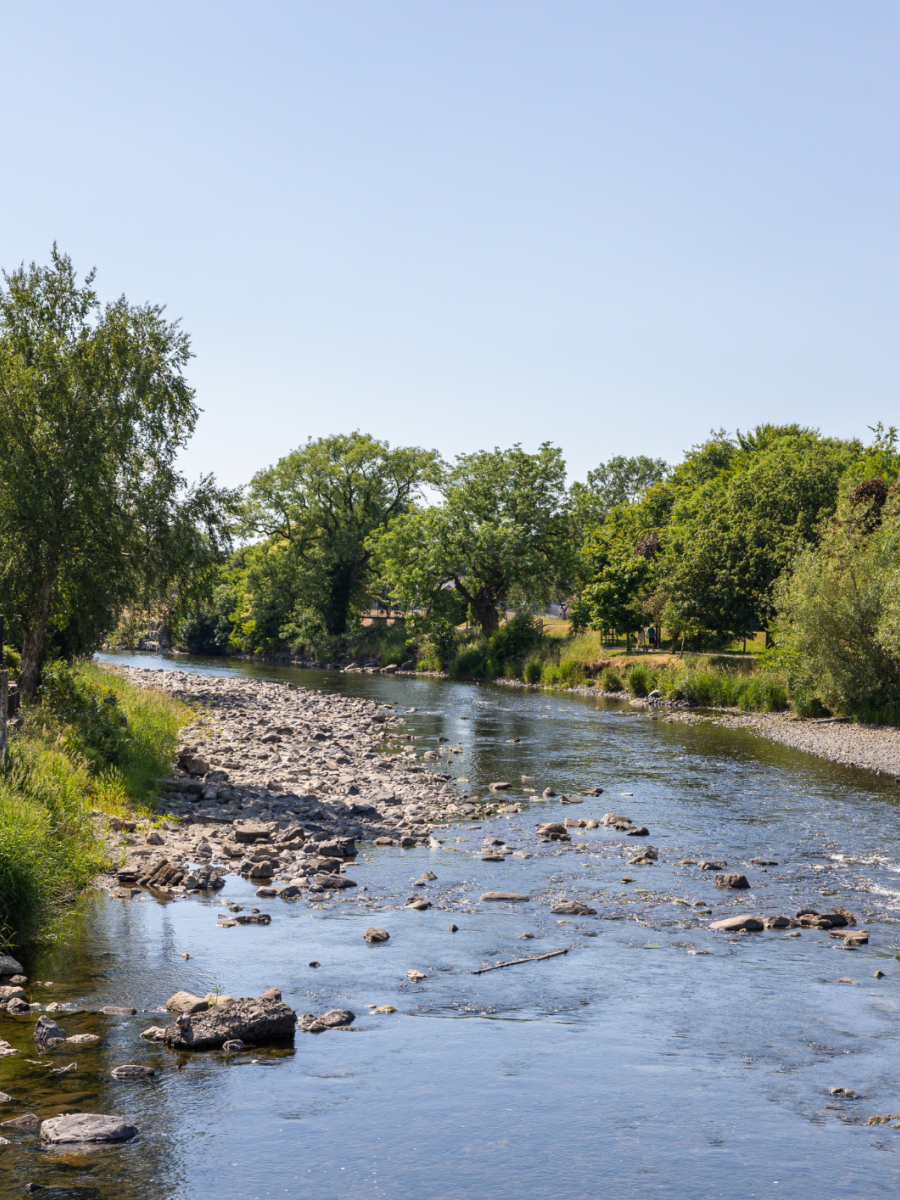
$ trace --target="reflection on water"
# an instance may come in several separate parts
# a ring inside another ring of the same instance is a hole
[[[110,901],[102,894],[85,898],[71,938],[28,959],[35,1000],[68,1002],[76,1008],[57,1017],[69,1033],[95,1032],[101,1042],[38,1055],[28,1021],[0,1015],[0,1033],[22,1051],[0,1061],[0,1088],[15,1098],[2,1112],[116,1111],[133,1119],[142,1136],[127,1146],[80,1154],[42,1150],[34,1134],[14,1132],[0,1154],[0,1195],[16,1195],[29,1180],[53,1189],[40,1195],[127,1200],[215,1193],[219,1200],[271,1197],[550,1200],[560,1197],[850,1197],[897,1194],[899,1129],[863,1124],[873,1114],[900,1113],[896,1064],[900,1010],[899,822],[893,784],[727,730],[665,723],[602,701],[441,682],[165,660],[142,655],[116,661],[280,678],[397,703],[424,750],[444,735],[465,752],[454,766],[476,791],[492,780],[536,776],[531,786],[565,792],[602,785],[606,794],[576,807],[533,801],[522,814],[447,828],[441,849],[364,849],[352,873],[365,890],[317,908],[300,901],[266,901],[272,926],[216,929],[220,900],[252,902],[252,885],[231,875],[224,892],[208,899]],[[293,1054],[177,1055],[137,1038],[176,989],[255,995],[275,984],[301,1013],[348,1006],[359,1015],[352,1031],[299,1036]],[[726,938],[705,929],[714,917],[745,911],[790,912],[807,905],[824,911],[846,905],[871,932],[870,946],[852,952],[820,930]],[[538,844],[533,829],[541,820],[600,816],[613,809],[647,825],[661,858],[656,868],[625,867],[639,840],[601,830],[574,833],[571,848]],[[718,859],[749,876],[753,890],[740,896],[716,891],[712,875],[680,860]],[[476,966],[573,945],[567,956],[474,976]],[[413,882],[429,867],[436,875],[426,913],[402,908]],[[148,1084],[112,1083],[108,1071],[123,1062],[147,1063],[158,1071]],[[533,857],[481,862],[482,839],[496,836]],[[549,908],[560,897],[588,900],[599,916],[560,920]],[[491,908],[476,901],[490,887],[528,893],[532,903]],[[373,922],[390,930],[390,942],[369,947],[361,935]],[[107,1004],[136,1006],[136,1017],[108,1017],[96,1011]],[[860,1100],[837,1100],[828,1093],[837,1085],[854,1089]],[[373,1016],[367,1007],[387,1004],[399,1013]],[[411,985],[411,967],[427,977]]]

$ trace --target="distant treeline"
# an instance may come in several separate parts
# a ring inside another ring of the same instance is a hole
[[[393,446],[358,432],[307,441],[237,490],[220,489],[209,476],[190,487],[173,466],[197,419],[195,399],[182,374],[191,355],[188,337],[155,306],[132,307],[123,299],[101,308],[89,278],[79,286],[69,260],[54,249],[51,266],[23,268],[7,277],[0,299],[0,604],[21,657],[23,690],[35,691],[44,659],[88,653],[118,629],[122,641],[152,618],[184,649],[207,654],[283,652],[330,660],[360,654],[463,674],[509,675],[548,682],[572,681],[573,639],[598,630],[630,639],[642,629],[677,651],[726,649],[764,632],[765,670],[778,674],[780,691],[801,710],[892,716],[900,702],[900,576],[897,430],[876,425],[869,443],[827,437],[796,425],[762,425],[747,433],[714,432],[676,465],[645,457],[608,457],[583,481],[568,485],[562,453],[547,442],[532,454],[517,445],[444,459],[436,450]],[[572,634],[549,645],[537,617],[551,601],[566,603]],[[361,615],[380,605],[407,613],[403,627],[363,628]]]

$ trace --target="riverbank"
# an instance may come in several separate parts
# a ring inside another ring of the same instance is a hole
[[[788,713],[767,714],[726,712],[713,716],[689,712],[666,714],[665,720],[687,723],[708,722],[722,727],[747,729],[759,736],[788,747],[806,752],[842,765],[861,768],[900,779],[900,729],[890,726],[865,724],[842,719],[826,718],[800,718]]]
[[[10,730],[9,746],[0,774],[0,943],[14,945],[52,933],[62,911],[111,862],[104,824],[100,817],[133,815],[136,810],[145,812],[153,778],[172,761],[180,726],[189,713],[160,693],[143,692],[91,662],[68,667],[58,664],[46,670],[40,703],[26,705],[21,726]]]

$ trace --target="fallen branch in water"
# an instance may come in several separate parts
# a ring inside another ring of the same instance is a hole
[[[514,960],[506,961],[473,971],[470,973],[477,975],[510,966],[525,963],[539,961],[566,954],[575,947],[568,948],[547,953],[542,955],[526,957]]]

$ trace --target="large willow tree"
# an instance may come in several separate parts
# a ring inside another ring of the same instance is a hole
[[[21,685],[26,694],[36,691],[49,631],[64,631],[68,645],[84,651],[96,643],[123,607],[162,589],[183,573],[186,581],[218,550],[221,500],[210,477],[189,489],[174,462],[194,429],[198,411],[183,371],[191,355],[189,337],[155,305],[131,306],[123,297],[102,307],[93,288],[93,271],[79,286],[70,258],[53,247],[50,266],[29,265],[4,276],[6,287],[0,289],[0,607],[22,639]]]

